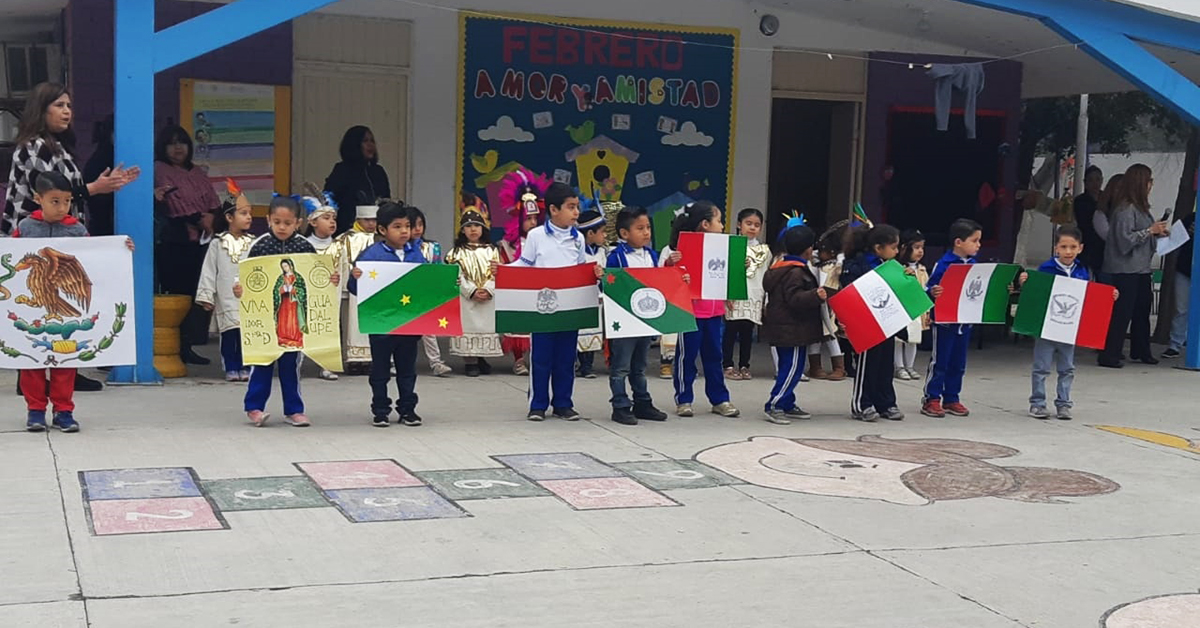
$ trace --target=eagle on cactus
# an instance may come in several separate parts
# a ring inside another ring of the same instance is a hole
[[[77,317],[82,315],[76,305],[86,310],[90,307],[92,296],[92,282],[82,265],[75,256],[46,247],[35,253],[26,254],[14,268],[18,272],[29,270],[26,283],[30,296],[20,295],[15,302],[35,308],[43,308],[46,313],[43,319],[63,321],[65,317]]]

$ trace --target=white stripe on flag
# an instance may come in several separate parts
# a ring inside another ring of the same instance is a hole
[[[958,321],[983,321],[983,312],[991,276],[996,267],[994,264],[977,264],[971,266],[964,279],[963,290],[958,303]]]
[[[378,292],[382,290],[420,265],[415,263],[387,262],[368,262],[360,262],[357,266],[362,272],[362,276],[357,281],[358,301],[363,302]],[[349,278],[343,278],[342,281],[348,281]],[[375,273],[373,279],[371,273]]]
[[[606,338],[618,338],[656,336],[661,335],[661,333],[622,307],[614,300],[607,295],[602,295],[604,306],[604,312],[603,321]],[[614,323],[619,327],[614,330]]]
[[[877,273],[871,272],[862,276],[853,283],[858,293],[865,302],[876,321],[884,337],[889,337],[907,326],[911,319],[898,297],[887,282]]]
[[[556,312],[593,308],[597,308],[599,295],[597,285],[585,286],[552,291],[556,298]],[[508,289],[500,289],[495,292],[495,310],[500,311],[515,311],[538,312],[538,302],[540,290]]]
[[[713,234],[705,233],[703,239],[703,269],[687,269],[693,277],[698,273],[702,276],[701,291],[701,299],[726,300],[728,290],[729,238],[721,234]]]
[[[1049,297],[1041,335],[1044,339],[1067,344],[1075,344],[1081,322],[1087,290],[1087,282],[1060,276],[1056,276]]]

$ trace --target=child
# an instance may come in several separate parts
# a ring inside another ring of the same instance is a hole
[[[1195,221],[1195,212],[1182,219],[1182,225],[1190,236],[1189,240],[1180,248],[1177,256],[1174,277],[1174,315],[1170,329],[1168,349],[1163,352],[1161,357],[1165,359],[1175,359],[1181,355],[1187,339],[1187,330],[1189,299],[1195,235]]]
[[[195,301],[204,309],[215,313],[215,322],[220,333],[220,347],[226,382],[249,381],[251,371],[242,363],[239,305],[231,290],[239,277],[238,263],[247,255],[251,244],[255,239],[248,231],[252,222],[252,207],[243,193],[230,181],[230,197],[224,202],[221,213],[217,216],[214,227],[218,234],[206,252]]]
[[[758,241],[763,224],[763,213],[756,208],[745,208],[738,213],[738,233],[748,239],[746,268],[748,299],[726,302],[725,327],[723,342],[723,362],[725,378],[731,380],[752,380],[750,368],[754,329],[762,322],[764,297],[763,278],[771,257],[770,247]],[[740,344],[739,361],[735,368],[733,353],[735,344]]]
[[[376,217],[378,205],[358,205],[356,209],[356,219],[352,228],[335,239],[335,253],[338,273],[345,276],[352,270],[355,261],[361,253],[374,244],[377,238]],[[371,363],[371,356],[368,336],[359,332],[356,297],[344,288],[341,293],[341,319],[343,362],[347,373],[362,374],[368,371]]]
[[[584,418],[573,407],[572,396],[578,331],[533,333],[531,341],[531,381],[530,404],[527,419],[531,421],[545,421],[547,408],[552,408],[555,416],[571,422]],[[579,213],[579,200],[571,186],[556,182],[546,190],[545,201],[548,211],[548,219],[545,225],[530,231],[518,258],[512,265],[539,267],[565,267],[586,263],[584,238],[575,226]],[[596,265],[595,270],[598,279],[603,273],[603,269]],[[550,389],[553,383],[553,397]]]
[[[485,358],[503,356],[500,337],[495,332],[495,305],[493,299],[495,291],[493,264],[500,262],[497,248],[491,245],[487,220],[472,202],[462,214],[460,220],[461,228],[454,247],[446,256],[446,262],[459,265],[460,307],[464,335],[450,338],[450,354],[463,357],[465,362],[465,373],[467,377],[477,377],[482,374],[490,374],[492,368]]]
[[[253,366],[244,400],[244,408],[250,421],[257,427],[263,427],[269,418],[265,408],[270,396],[274,371],[277,364],[286,420],[295,427],[308,427],[311,423],[304,413],[304,404],[300,394],[299,382],[300,352],[286,351],[270,366]],[[275,196],[268,207],[268,232],[254,240],[250,247],[248,258],[274,255],[316,253],[315,249],[298,231],[301,220],[299,204],[291,197]],[[233,286],[233,294],[240,299],[242,295],[242,288],[239,282]],[[334,285],[338,284],[339,274],[335,273],[330,277]]]
[[[372,393],[371,409],[374,427],[388,427],[392,404],[388,396],[388,385],[393,367],[395,368],[398,393],[395,405],[400,423],[406,426],[421,426],[422,418],[414,412],[418,402],[416,391],[416,355],[421,336],[405,335],[371,334],[369,338],[372,359],[369,380]],[[382,239],[362,253],[356,261],[349,287],[351,294],[357,294],[357,283],[363,274],[356,264],[363,262],[396,262],[427,263],[421,252],[420,242],[411,238],[411,226],[420,214],[418,209],[384,201],[380,206],[376,219],[377,230]]]
[[[763,280],[766,299],[761,337],[770,344],[776,364],[776,379],[764,409],[768,422],[784,425],[790,424],[792,419],[810,419],[812,415],[796,405],[795,388],[804,369],[805,347],[819,341],[823,334],[821,307],[828,295],[808,266],[815,240],[815,233],[808,226],[798,225],[788,229],[782,237],[784,254],[766,273]]]
[[[605,218],[599,211],[589,210],[580,214],[578,230],[583,233],[585,244],[585,261],[596,263],[599,268],[604,268],[608,255],[608,250],[605,244],[606,235]],[[577,340],[578,364],[575,376],[594,380],[593,366],[595,354],[603,349],[604,336],[602,328],[581,329]]]
[[[525,169],[519,169],[503,178],[498,196],[499,201],[511,217],[505,229],[505,235],[498,244],[501,264],[513,264],[519,259],[528,234],[540,224],[544,206],[543,194],[551,182],[544,176],[538,176]],[[505,334],[502,340],[504,350],[513,354],[513,373],[520,376],[529,374],[526,356],[530,349],[530,336],[526,334]]]
[[[307,219],[309,232],[306,238],[313,246],[316,252],[333,258],[335,269],[337,247],[334,246],[334,240],[333,236],[337,228],[337,205],[329,193],[325,191],[320,198],[313,196],[302,197],[300,201],[308,215]],[[326,369],[321,368],[320,377],[328,381],[334,381],[338,380],[338,375]]]
[[[420,242],[422,255],[427,262],[439,264],[443,262],[441,246],[438,242],[424,239],[426,221],[423,212],[417,208],[409,206],[409,211],[413,213],[414,218],[411,228],[411,241]],[[424,351],[428,360],[433,374],[437,377],[445,377],[452,373],[452,368],[445,364],[442,358],[437,336],[424,336],[422,340]]]
[[[903,420],[904,414],[898,409],[893,379],[894,337],[890,337],[857,356],[856,374],[851,405],[853,419],[872,423],[879,417],[895,421]],[[889,225],[879,224],[866,231],[858,231],[854,241],[854,249],[847,252],[840,284],[845,287],[888,260],[894,259],[898,253],[900,239],[898,230]]]
[[[46,429],[46,410],[49,402],[53,404],[54,410],[51,426],[65,433],[79,432],[80,427],[73,415],[76,368],[55,368],[49,369],[49,386],[47,391],[47,374],[44,368],[20,369],[18,383],[27,405],[27,432],[40,432]],[[87,228],[77,219],[70,215],[74,193],[70,181],[57,171],[33,172],[34,201],[40,208],[19,221],[11,237],[48,238],[88,236]],[[131,252],[134,248],[133,240],[126,238],[126,246]]]
[[[940,324],[933,320],[933,341],[934,347],[929,366],[923,401],[922,414],[936,418],[943,418],[948,414],[962,417],[969,416],[969,410],[960,400],[972,325]],[[951,264],[975,264],[975,258],[981,246],[982,228],[979,223],[968,219],[960,219],[951,224],[948,235],[953,246],[935,265],[928,281],[927,291],[935,300],[942,294],[941,278]]]
[[[679,334],[674,359],[674,380],[676,415],[683,417],[693,417],[693,385],[697,375],[695,360],[700,355],[705,381],[705,392],[714,413],[724,417],[737,417],[741,412],[731,404],[729,392],[725,384],[721,364],[721,346],[723,327],[724,301],[693,299],[693,307],[697,322],[697,331]],[[671,239],[671,254],[661,261],[664,266],[677,265],[683,257],[677,250],[681,232],[724,233],[721,210],[709,201],[697,201],[687,205],[674,221]]]
[[[920,374],[914,369],[917,350],[922,340],[923,332],[929,328],[929,318],[927,314],[909,324],[904,335],[899,337],[895,347],[894,366],[896,379],[907,381],[920,379]],[[901,246],[898,261],[913,272],[923,289],[927,286],[929,275],[927,270],[921,262],[924,253],[925,237],[919,230],[911,229],[901,233]]]
[[[829,381],[843,381],[847,374],[844,354],[838,339],[838,326],[835,318],[827,303],[821,303],[821,314],[823,333],[821,340],[810,345],[807,351],[810,363],[807,377],[814,379],[825,379]],[[840,277],[844,258],[843,249],[843,230],[834,228],[822,235],[817,245],[816,261],[809,266],[816,276],[819,285],[828,290],[836,290],[840,288]],[[831,371],[825,372],[823,368],[823,354],[828,354],[830,358]]]
[[[609,340],[611,358],[609,378],[612,395],[612,421],[626,425],[636,425],[639,420],[666,421],[667,415],[653,405],[644,373],[652,337],[618,338]],[[620,239],[607,260],[607,268],[652,268],[658,266],[658,257],[651,245],[651,223],[646,210],[639,207],[626,207],[619,212],[615,221]],[[625,389],[626,377],[633,392],[632,403]]]
[[[1046,419],[1050,416],[1046,403],[1046,381],[1052,364],[1056,366],[1057,374],[1056,417],[1060,420],[1071,420],[1073,403],[1070,397],[1070,390],[1075,374],[1074,354],[1075,346],[1037,337],[1034,347],[1034,357],[1031,381],[1032,389],[1029,414],[1033,418]],[[1088,268],[1077,259],[1084,248],[1082,231],[1073,226],[1060,226],[1055,233],[1054,257],[1041,265],[1038,271],[1055,275],[1090,281],[1091,277]],[[1022,284],[1028,279],[1028,273],[1022,273],[1020,279]],[[1118,296],[1114,289],[1114,299]]]

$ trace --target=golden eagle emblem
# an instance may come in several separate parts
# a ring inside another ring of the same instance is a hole
[[[61,252],[46,246],[36,253],[26,254],[14,268],[18,272],[26,270],[30,271],[26,281],[30,296],[17,296],[16,303],[46,310],[45,319],[62,321],[65,317],[77,317],[82,315],[77,306],[89,310],[92,297],[92,283],[81,263],[75,256]]]

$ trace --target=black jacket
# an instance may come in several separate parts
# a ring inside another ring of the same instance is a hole
[[[335,165],[325,182],[324,189],[332,194],[338,206],[337,227],[338,233],[345,232],[353,226],[356,216],[356,206],[361,205],[374,205],[379,198],[391,198],[390,184],[385,170],[376,162],[366,162],[354,163],[342,161]]]
[[[763,283],[766,299],[762,320],[761,338],[770,345],[790,347],[809,345],[820,341],[824,335],[820,308],[823,301],[817,296],[818,284],[816,278],[806,264],[788,256],[772,266],[764,275]]]
[[[1083,241],[1084,249],[1079,256],[1084,265],[1094,272],[1098,272],[1103,264],[1106,243],[1095,230],[1093,222],[1094,214],[1098,211],[1097,202],[1089,195],[1085,193],[1076,197],[1074,203],[1074,212],[1077,225],[1083,235]]]

